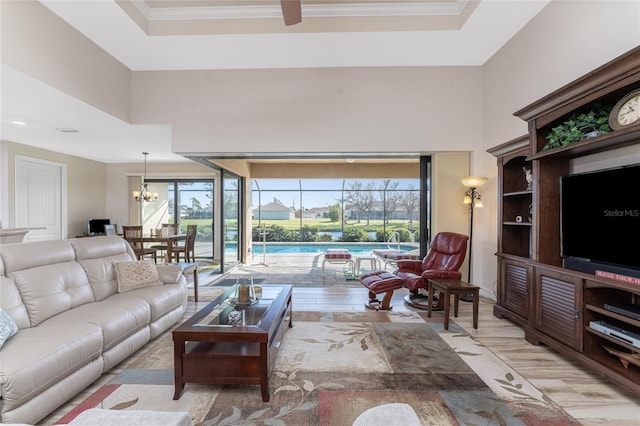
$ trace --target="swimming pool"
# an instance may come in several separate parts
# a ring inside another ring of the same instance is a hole
[[[319,253],[323,253],[328,249],[348,249],[353,255],[370,255],[374,249],[395,249],[399,248],[396,244],[380,243],[298,243],[290,242],[276,243],[266,243],[266,254],[285,254],[306,253],[310,254]],[[401,243],[399,247],[401,251],[409,251],[418,249],[418,244]],[[259,255],[263,254],[263,244],[254,242],[253,247],[253,255]]]

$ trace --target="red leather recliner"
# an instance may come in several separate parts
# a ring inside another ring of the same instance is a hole
[[[403,286],[410,290],[410,294],[404,298],[408,305],[421,309],[428,309],[426,294],[418,292],[422,289],[428,289],[428,278],[461,279],[462,274],[459,270],[466,256],[468,236],[451,232],[442,232],[435,235],[430,245],[429,251],[422,261],[418,260],[404,260],[398,261],[396,270],[392,273],[403,280]],[[443,310],[443,301],[441,297],[432,310]]]

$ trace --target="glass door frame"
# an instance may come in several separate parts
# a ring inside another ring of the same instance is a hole
[[[220,168],[220,182],[219,201],[221,220],[220,235],[222,247],[220,255],[220,262],[221,272],[224,273],[241,265],[243,260],[245,247],[245,224],[244,209],[246,195],[245,192],[245,178],[225,169]],[[226,254],[226,227],[227,229],[225,212],[227,211],[226,194],[226,180],[232,180],[237,181],[237,206],[235,212],[237,216],[237,234],[236,257],[235,261],[227,265]]]
[[[421,227],[420,238],[420,257],[424,258],[428,251],[431,240],[431,227],[432,205],[432,156],[420,156],[420,223]]]

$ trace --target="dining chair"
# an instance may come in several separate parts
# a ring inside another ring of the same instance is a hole
[[[156,260],[156,249],[150,248],[145,248],[142,240],[143,236],[143,228],[140,224],[136,226],[122,226],[124,239],[130,244],[136,255],[139,261],[145,257],[151,255],[155,262]]]
[[[183,255],[185,262],[195,262],[195,255],[194,251],[195,245],[195,241],[197,233],[197,225],[193,224],[194,225],[187,225],[186,239],[184,245],[173,247],[172,250],[175,254],[175,261],[178,262],[180,261],[180,253],[183,253]]]
[[[162,237],[167,237],[173,235],[177,235],[179,229],[177,223],[161,223],[161,233]],[[168,248],[167,244],[157,244],[150,247],[152,248],[159,252],[162,259],[164,257],[164,253]]]

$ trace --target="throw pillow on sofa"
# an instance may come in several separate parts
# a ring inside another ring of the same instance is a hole
[[[179,282],[180,278],[183,274],[183,269],[181,266],[170,264],[166,264],[164,265],[159,265],[158,270],[159,275],[161,280],[166,284],[175,284]]]
[[[0,349],[6,341],[11,337],[17,333],[18,329],[17,325],[13,320],[4,310],[0,309]]]
[[[133,261],[115,262],[114,267],[116,272],[118,292],[121,293],[136,289],[150,286],[163,284],[159,277],[156,264],[153,260],[142,260],[140,261]]]

